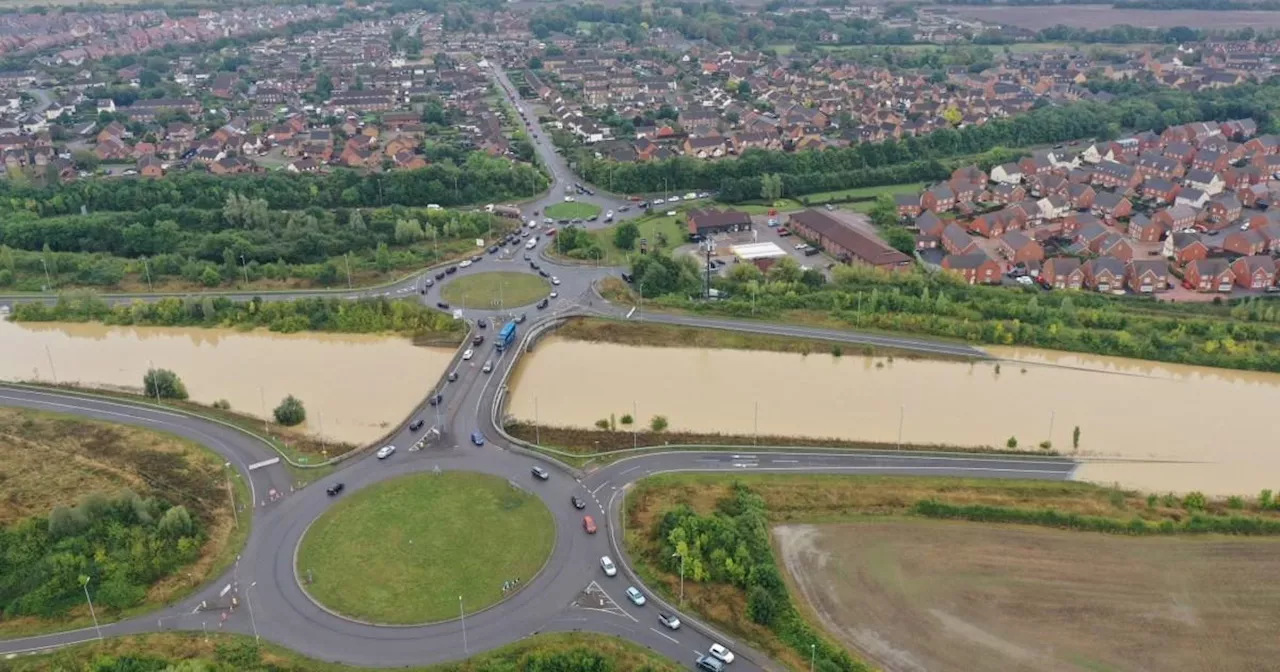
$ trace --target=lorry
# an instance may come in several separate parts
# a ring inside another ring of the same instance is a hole
[[[505,324],[495,340],[495,347],[497,351],[502,352],[514,341],[516,335],[517,327],[516,322],[512,321]]]

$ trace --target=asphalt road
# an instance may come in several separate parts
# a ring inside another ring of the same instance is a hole
[[[456,382],[439,381],[423,395],[439,390],[444,400],[439,408],[419,407],[390,439],[398,452],[383,461],[366,452],[345,462],[334,474],[295,492],[286,468],[278,464],[250,471],[248,466],[276,456],[272,448],[245,432],[175,411],[77,395],[0,385],[0,405],[48,410],[169,431],[199,442],[223,455],[254,493],[253,531],[236,567],[184,600],[151,614],[102,626],[104,637],[153,631],[220,629],[259,636],[318,659],[370,666],[399,666],[459,659],[539,632],[577,630],[617,634],[688,665],[715,640],[737,653],[734,670],[776,669],[768,658],[682,615],[685,625],[674,632],[657,623],[659,610],[678,611],[678,605],[664,604],[635,578],[620,547],[622,494],[630,484],[651,474],[674,471],[854,473],[1068,479],[1076,466],[1072,460],[912,453],[815,451],[661,452],[634,457],[581,473],[507,442],[493,420],[503,384],[518,356],[519,347],[500,354],[493,347],[492,332],[502,321],[519,314],[528,316],[519,333],[558,316],[586,314],[812,338],[952,355],[983,357],[982,351],[961,344],[756,322],[642,313],[601,300],[592,284],[618,269],[552,264],[539,255],[543,239],[533,251],[516,244],[436,283],[431,269],[388,287],[337,293],[339,297],[415,297],[434,306],[445,283],[470,274],[498,270],[532,272],[531,260],[558,279],[557,296],[547,308],[499,305],[461,312],[470,321],[487,318],[489,336],[470,361],[458,361]],[[329,484],[344,482],[348,493],[400,474],[438,470],[472,470],[499,475],[541,497],[556,517],[556,545],[546,567],[535,577],[523,577],[522,588],[496,607],[466,616],[463,620],[415,627],[384,627],[354,622],[326,611],[306,596],[294,567],[294,552],[307,527],[335,501],[324,493]],[[538,154],[556,181],[549,195],[528,207],[536,210],[556,201],[573,176],[531,114]],[[0,656],[47,649],[96,638],[93,628],[0,642]],[[423,433],[408,431],[408,423],[419,417],[442,430],[441,438],[416,451],[410,449]],[[650,603],[634,606],[624,596],[629,585],[640,587]],[[622,571],[607,578],[599,566],[603,555],[611,555]],[[599,193],[584,199],[614,210],[623,201]],[[581,527],[584,513],[596,517],[600,533],[588,536]],[[529,470],[539,464],[553,467],[548,481],[533,479]],[[108,301],[153,300],[165,295],[108,295]],[[290,299],[319,293],[304,292],[264,295],[270,299]],[[588,502],[585,512],[572,509],[571,494]],[[471,445],[473,431],[487,437],[484,446]],[[232,612],[222,607],[234,595],[241,605]],[[230,298],[248,300],[255,293],[227,293]],[[511,87],[503,72],[495,71],[502,88]],[[496,365],[489,375],[480,370],[486,360]],[[32,298],[3,298],[0,305]]]

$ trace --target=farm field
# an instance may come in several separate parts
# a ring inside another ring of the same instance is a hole
[[[1185,671],[1271,669],[1279,653],[1280,614],[1271,608],[1280,592],[1269,578],[1280,571],[1280,541],[1223,537],[1133,538],[1015,526],[880,518],[863,522],[823,525],[783,525],[773,528],[773,539],[793,590],[802,595],[816,618],[834,637],[892,671],[971,671],[977,659],[988,672],[1033,670],[1090,671],[1175,669]]]
[[[1259,30],[1280,27],[1280,11],[1228,11],[1115,9],[1110,5],[1013,6],[957,6],[949,8],[958,16],[994,23],[1001,23],[1036,30],[1062,25],[1085,28],[1126,24],[1142,27],[1161,28],[1188,26],[1203,29],[1232,29],[1253,27]]]

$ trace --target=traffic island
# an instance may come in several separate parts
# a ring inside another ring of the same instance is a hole
[[[538,276],[530,273],[512,272],[490,272],[462,276],[448,282],[441,290],[442,299],[453,306],[467,309],[496,310],[508,307],[529,305],[548,295],[551,290],[551,283]]]
[[[477,472],[422,472],[394,478],[352,493],[321,516],[307,530],[296,553],[296,570],[301,584],[312,599],[333,613],[362,622],[390,625],[424,624],[459,618],[460,610],[471,613],[495,604],[527,583],[548,560],[557,536],[551,513],[537,497],[502,478]]]

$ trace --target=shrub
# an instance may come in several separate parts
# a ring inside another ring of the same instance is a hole
[[[1228,508],[1236,510],[1244,509],[1244,501],[1242,497],[1238,496],[1232,496],[1227,499]]]
[[[221,410],[230,410],[231,406],[228,400],[224,399],[220,399],[212,403],[213,408]]]
[[[1272,490],[1268,489],[1261,490],[1259,497],[1259,509],[1266,510],[1272,508],[1274,503]]]
[[[620,423],[625,426],[632,425],[634,421],[633,417],[629,414],[623,414],[620,419]]]
[[[1039,447],[1043,450],[1052,450],[1052,444],[1050,440],[1045,440],[1039,443]]]
[[[1146,503],[1148,508],[1155,508],[1158,501],[1157,495],[1153,494],[1149,494],[1146,499]]]
[[[747,610],[749,618],[754,622],[763,625],[770,625],[774,620],[777,614],[777,604],[770,591],[761,586],[753,586],[748,593]]]
[[[1018,441],[1017,441],[1016,437],[1012,436],[1006,441],[1007,448],[1012,449],[1016,449],[1018,445]]]
[[[609,421],[606,419],[600,419],[595,422],[595,426],[599,429],[604,430],[609,430]]]
[[[144,376],[144,388],[146,396],[156,398],[163,398],[183,400],[188,399],[188,394],[180,378],[172,371],[165,369],[149,369]]]
[[[654,432],[661,432],[667,429],[669,425],[668,421],[665,416],[660,415],[656,415],[652,417],[650,424],[650,429]]]
[[[273,411],[275,419],[279,424],[287,426],[295,426],[305,421],[306,417],[305,409],[302,402],[292,395],[288,395]]]
[[[1193,491],[1187,494],[1183,499],[1183,507],[1189,511],[1197,511],[1204,510],[1206,503],[1206,499],[1202,492]]]

